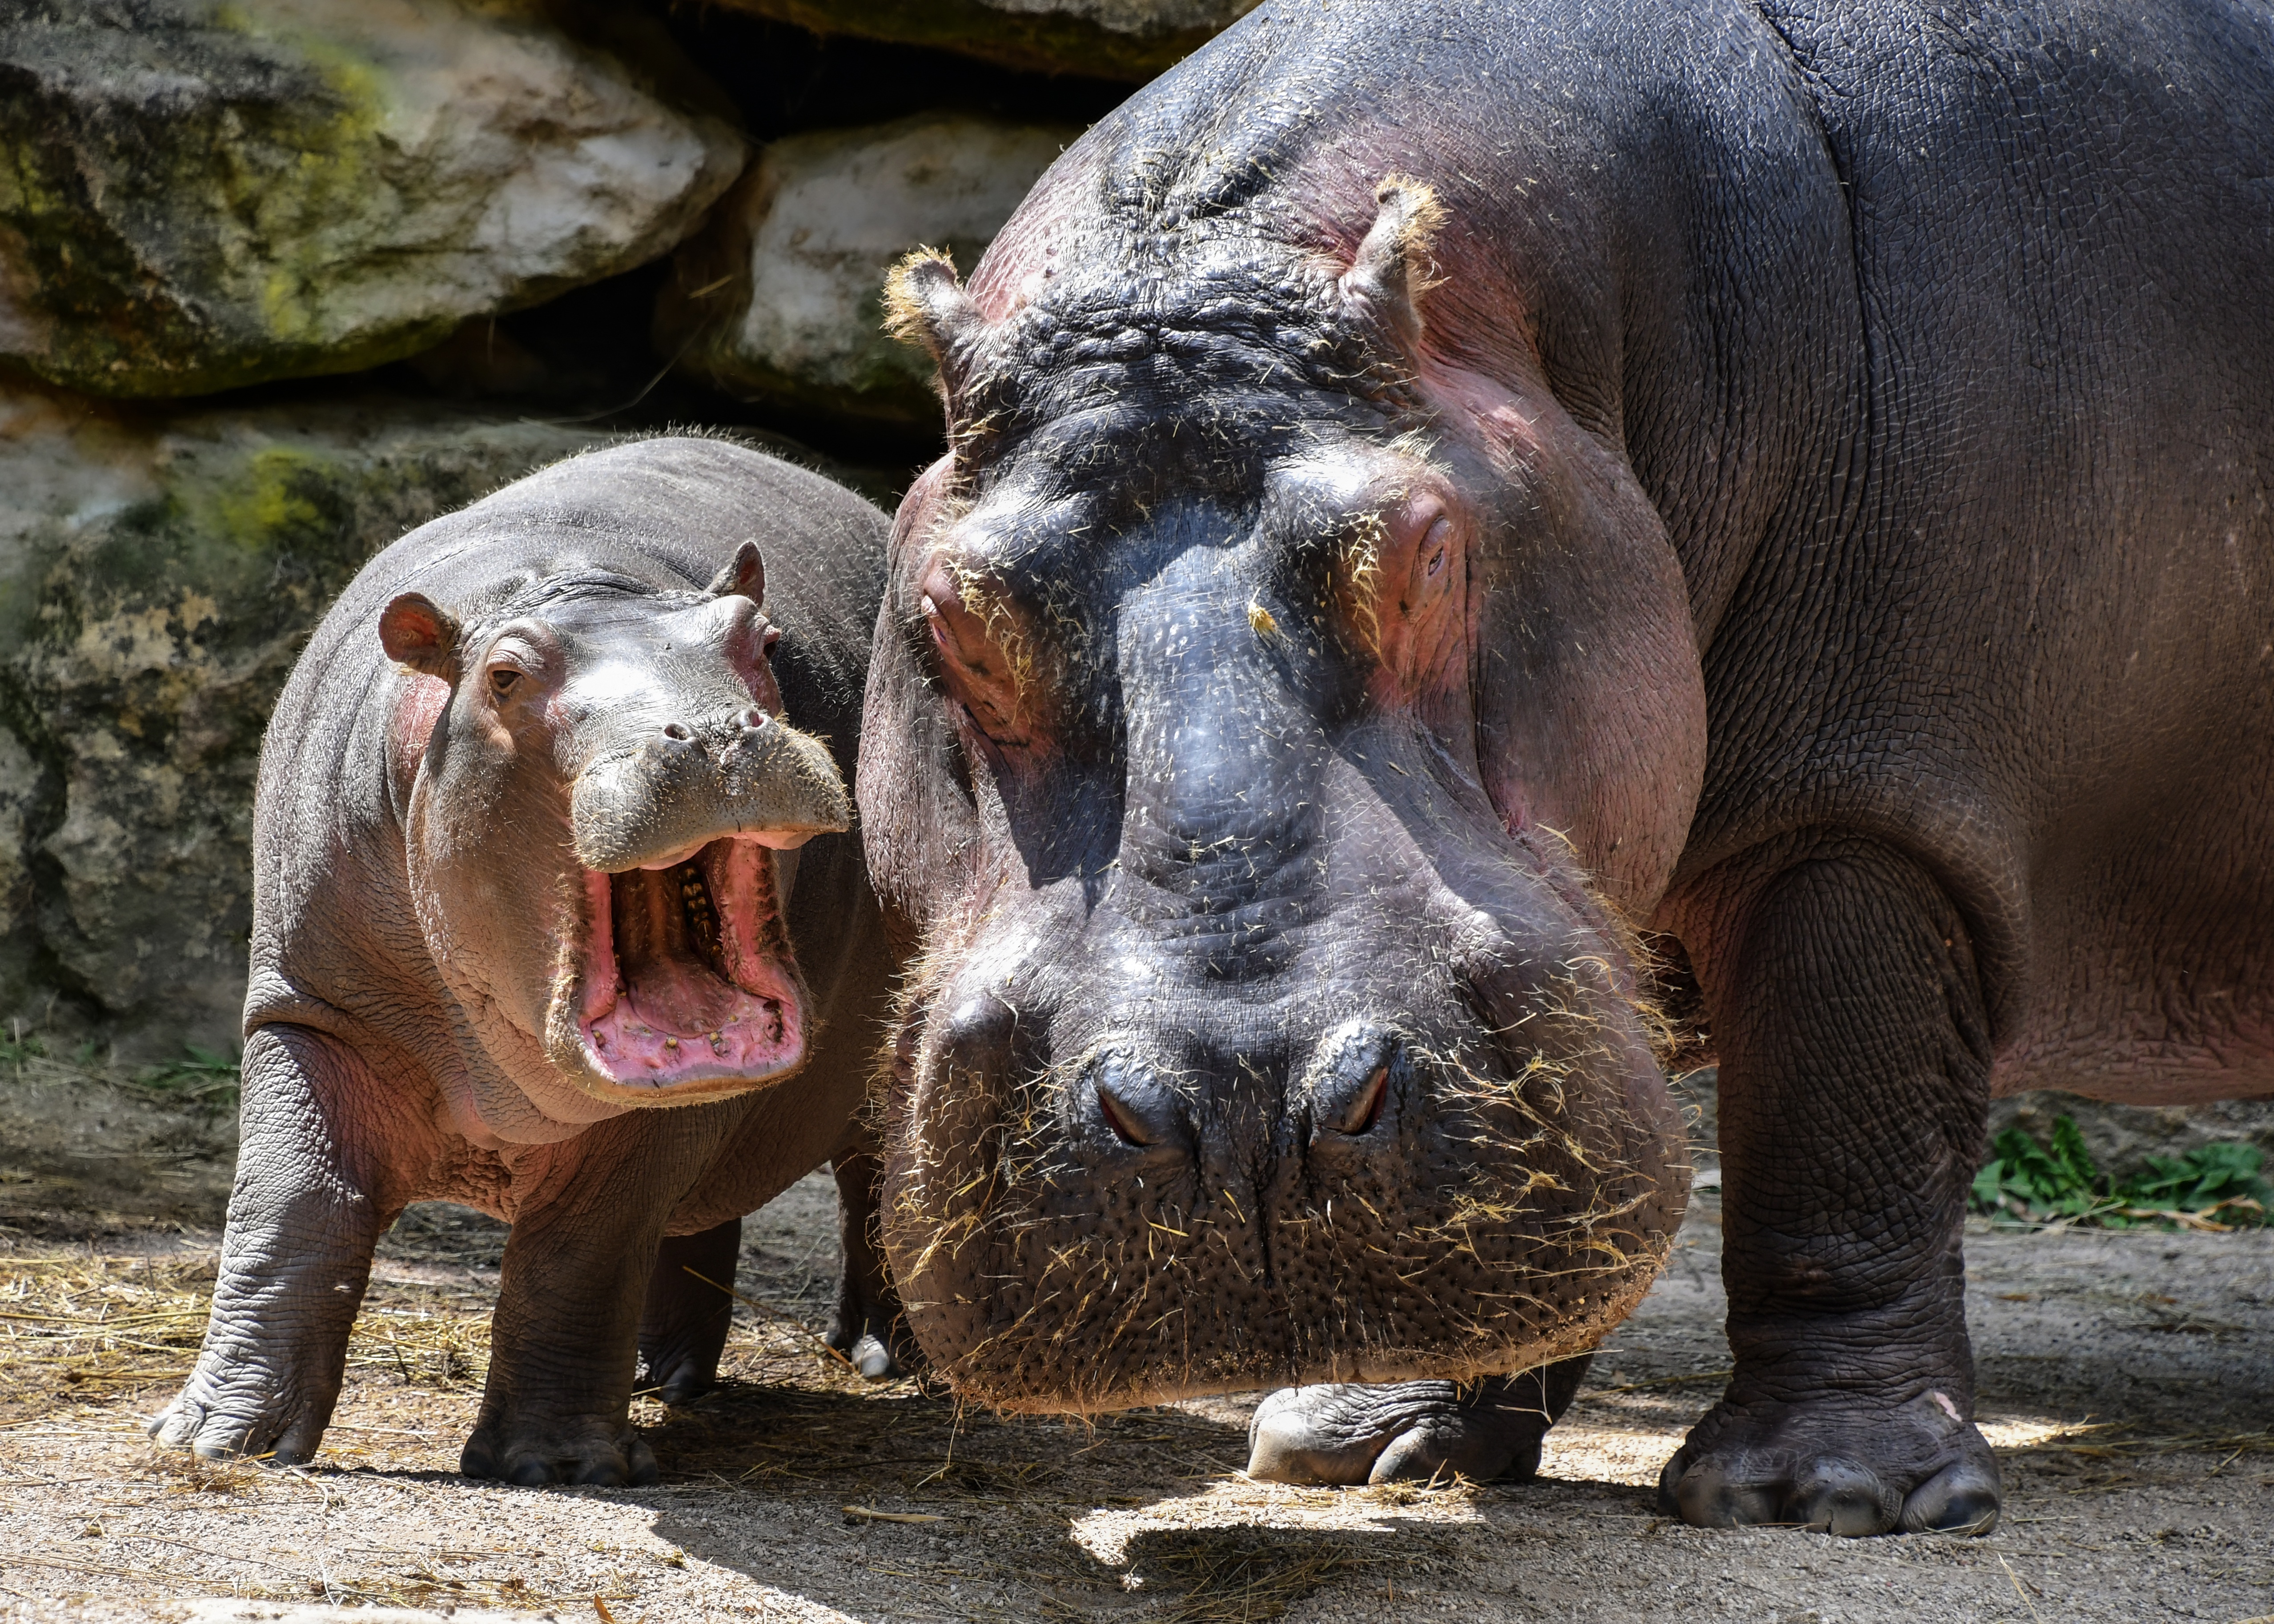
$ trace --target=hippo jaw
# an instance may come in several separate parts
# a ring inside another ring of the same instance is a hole
[[[569,937],[547,1023],[549,1057],[562,1072],[600,1098],[645,1104],[692,1102],[747,1089],[796,1070],[805,1060],[809,996],[783,928],[774,855],[764,836],[734,835],[712,840],[686,855],[617,872],[584,869],[584,929]]]

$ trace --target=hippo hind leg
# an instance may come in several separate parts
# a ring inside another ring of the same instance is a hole
[[[1986,1019],[1962,918],[1931,877],[1902,855],[1869,841],[1828,833],[1717,882],[1701,916],[1709,951],[1701,966],[1721,1059],[1720,1129],[1725,1177],[1723,1263],[1735,1372],[1727,1395],[1694,1428],[1660,1479],[1660,1509],[1697,1525],[1784,1523],[1849,1536],[1917,1530],[1986,1533],[1999,1518],[1998,1464],[1973,1422],[1974,1376],[1963,1312],[1961,1243],[1965,1193],[1984,1138],[1988,1074]]]
[[[873,1153],[861,1148],[841,1153],[832,1162],[840,1193],[840,1223],[843,1263],[833,1325],[825,1340],[867,1379],[881,1380],[920,1371],[925,1363],[908,1330],[903,1309],[887,1274],[877,1230],[882,1165]]]
[[[734,1300],[730,1291],[740,1252],[742,1222],[738,1217],[692,1236],[667,1237],[661,1244],[641,1314],[637,1344],[644,1387],[667,1405],[685,1404],[712,1387],[730,1327]]]
[[[1382,1385],[1331,1384],[1279,1390],[1266,1398],[1251,1418],[1249,1476],[1260,1479],[1304,1485],[1377,1483],[1459,1475],[1475,1481],[1529,1477],[1538,1470],[1544,1434],[1569,1405],[1593,1356],[1584,1355],[1518,1374],[1467,1385],[1438,1380]]]

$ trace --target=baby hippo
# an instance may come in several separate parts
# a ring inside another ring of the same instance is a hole
[[[255,894],[239,1162],[210,1322],[195,1371],[152,1435],[200,1454],[307,1461],[329,1422],[377,1240],[410,1201],[447,1198],[510,1222],[485,1397],[461,1470],[520,1484],[651,1482],[655,1461],[628,1420],[637,1365],[669,1402],[694,1395],[715,1375],[732,1303],[710,1282],[732,1282],[742,1215],[832,1157],[848,1204],[847,1279],[834,1339],[876,1371],[890,1305],[865,1234],[869,1169],[853,1124],[893,966],[862,867],[847,793],[887,526],[870,505],[817,475],[724,441],[669,437],[575,456],[404,537],[365,567],[320,627],[280,700],[264,746],[254,823]]]

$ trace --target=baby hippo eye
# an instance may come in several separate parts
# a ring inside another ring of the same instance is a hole
[[[501,666],[491,669],[489,681],[493,695],[501,700],[509,696],[520,680],[521,673],[512,668]]]

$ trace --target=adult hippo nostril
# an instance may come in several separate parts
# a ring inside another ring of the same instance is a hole
[[[1189,1148],[1190,1134],[1184,1119],[1183,1105],[1152,1067],[1126,1051],[1109,1050],[1094,1058],[1088,1074],[1103,1122],[1118,1145],[1136,1150],[1180,1153]]]
[[[1332,1124],[1340,1132],[1354,1137],[1369,1132],[1379,1120],[1387,1094],[1389,1072],[1388,1064],[1376,1067],[1367,1079],[1359,1094]]]
[[[744,731],[756,732],[764,729],[771,720],[769,714],[762,709],[754,706],[745,710],[739,719]]]
[[[694,741],[694,733],[683,725],[675,721],[665,725],[661,730],[662,737],[675,744],[691,744]]]
[[[1367,1135],[1384,1121],[1395,1086],[1411,1071],[1411,1064],[1396,1035],[1370,1025],[1358,1024],[1332,1035],[1321,1047],[1321,1058],[1306,1084],[1307,1110],[1314,1145],[1329,1133],[1348,1140]]]

